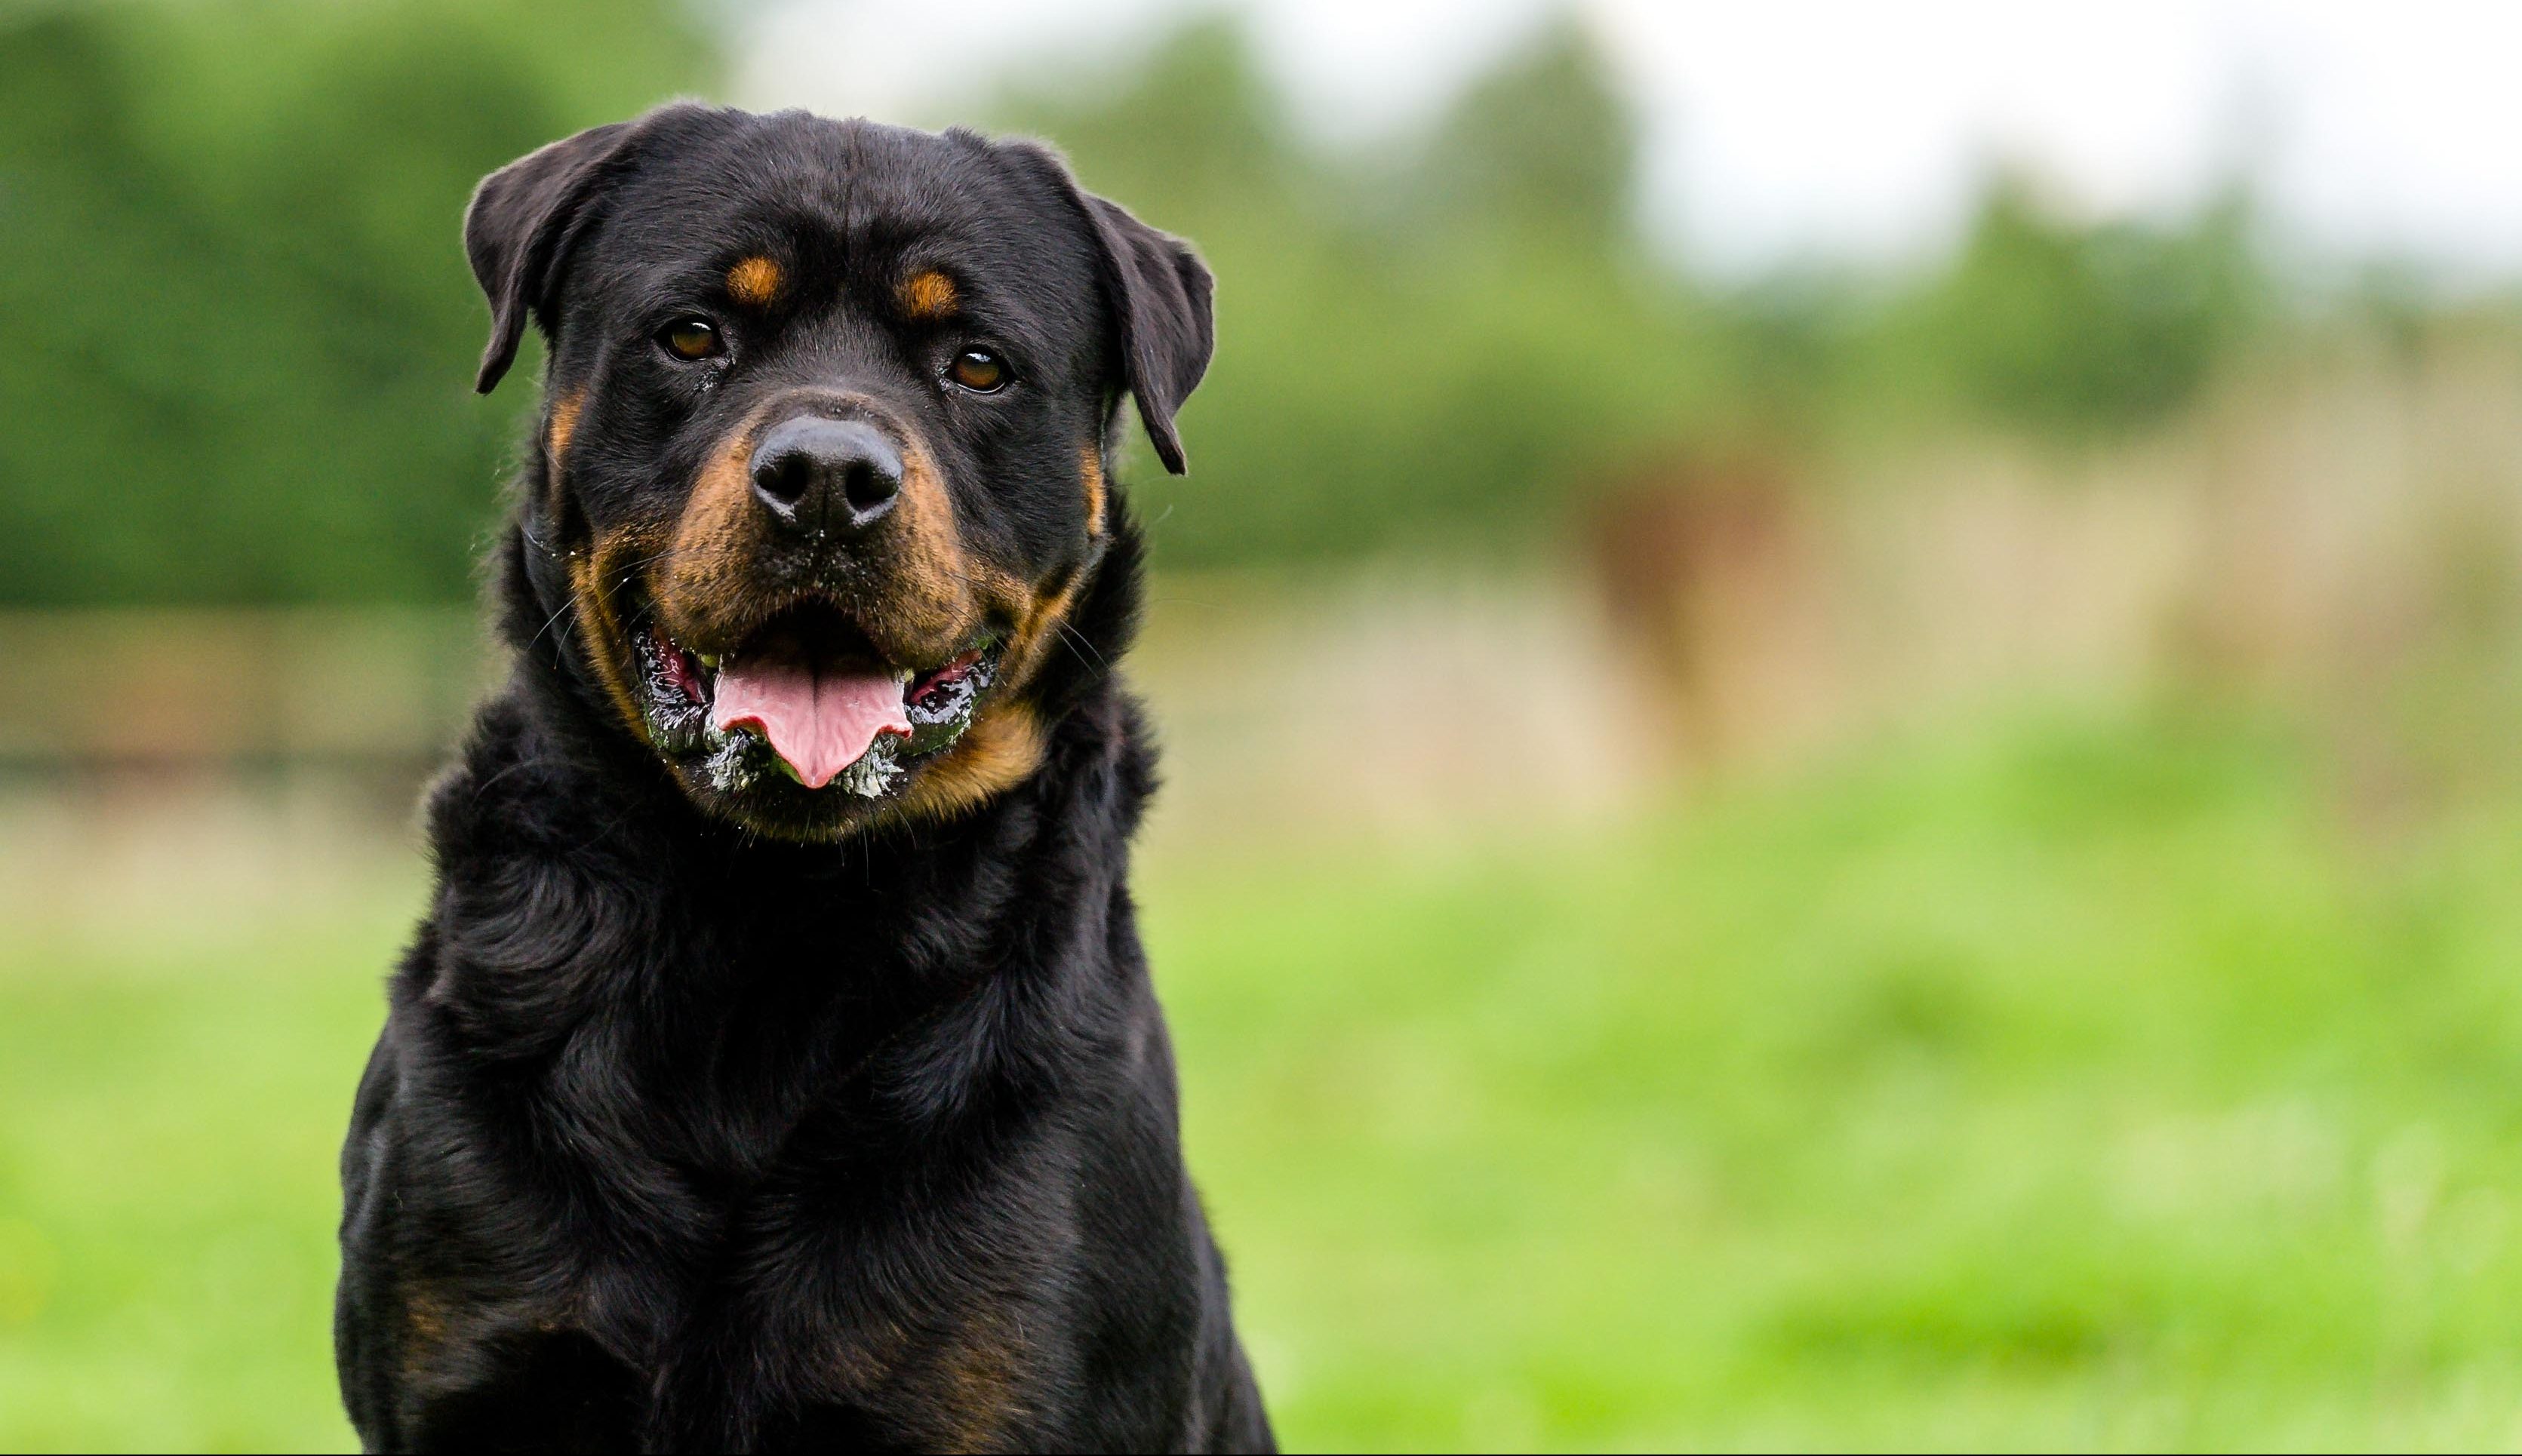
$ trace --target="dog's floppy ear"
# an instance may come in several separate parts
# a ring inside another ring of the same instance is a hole
[[[512,364],[529,315],[538,316],[549,333],[548,301],[576,224],[641,139],[666,116],[697,108],[669,106],[630,121],[602,124],[543,147],[487,176],[476,190],[465,216],[464,239],[472,269],[491,307],[492,324],[476,382],[477,392],[490,392]]]
[[[1180,476],[1186,470],[1185,455],[1174,423],[1175,414],[1200,381],[1213,354],[1213,277],[1190,245],[1145,224],[1115,204],[1084,192],[1055,152],[1033,142],[1005,144],[1024,163],[1049,177],[1083,214],[1096,238],[1126,387],[1135,397],[1145,432],[1167,471]]]
[[[1173,417],[1203,377],[1214,348],[1213,275],[1188,244],[1144,223],[1117,205],[1090,195],[1084,199],[1096,220],[1107,278],[1111,283],[1127,381],[1151,442],[1169,473],[1183,475],[1187,464]]]

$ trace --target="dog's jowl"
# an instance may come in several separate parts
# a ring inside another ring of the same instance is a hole
[[[514,667],[427,804],[438,881],[359,1090],[347,1145],[337,1344],[344,1397],[371,1449],[1261,1449],[1272,1435],[1231,1320],[1223,1266],[1181,1159],[1172,1057],[1135,929],[1126,852],[1152,772],[1140,713],[1114,675],[1139,609],[1140,540],[1110,462],[1128,399],[1165,467],[1183,468],[1174,417],[1211,353],[1210,277],[1186,246],[1078,188],[1055,156],[1027,143],[681,106],[554,143],[483,182],[464,238],[493,318],[479,387],[502,379],[530,323],[548,341],[543,408],[496,558],[496,599]]]

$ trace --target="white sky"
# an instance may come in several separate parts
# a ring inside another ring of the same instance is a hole
[[[2310,0],[2135,0],[2069,5],[2021,0],[1778,1],[1717,4],[1579,0],[1573,5],[1605,42],[1644,121],[1651,220],[1690,256],[1739,272],[1797,257],[1870,258],[1933,249],[1946,240],[1986,160],[2031,161],[2076,205],[2099,212],[2176,209],[2241,162],[2260,180],[2278,226],[2299,251],[2411,258],[2469,281],[2522,273],[2522,4]],[[753,16],[741,33],[735,100],[933,124],[953,118],[1008,73],[1103,73],[1215,0],[974,0],[908,6],[854,0],[786,0]],[[1550,8],[1544,0],[1249,0],[1222,6],[1245,14],[1268,67],[1326,139],[1376,136],[1421,123],[1464,80],[1529,34]]]

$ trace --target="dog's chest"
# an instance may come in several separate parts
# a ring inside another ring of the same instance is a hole
[[[867,1443],[976,1450],[1000,1446],[1048,1401],[1047,1389],[1077,1359],[1056,1333],[1074,1324],[1057,1305],[1068,1252],[1052,1219],[1003,1217],[1025,1195],[996,1178],[951,1194],[924,1180],[906,1183],[880,1160],[839,1158],[812,1114],[795,1129],[802,1146],[741,1190],[717,1189],[660,1166],[611,1168],[605,1207],[640,1209],[641,1219],[547,1220],[538,1248],[509,1250],[513,1262],[545,1270],[535,1297],[504,1293],[467,1305],[448,1284],[412,1302],[406,1369],[417,1383],[466,1400],[547,1399],[561,1388],[615,1410],[625,1431],[754,1431],[756,1444]]]
[[[1003,1091],[1016,1050],[1042,1044],[1009,984],[959,978],[1002,935],[932,933],[934,924],[1004,928],[962,896],[912,894],[891,886],[684,887],[630,913],[624,887],[551,872],[498,877],[501,893],[444,902],[439,976],[417,1018],[404,1128],[420,1139],[395,1180],[429,1215],[397,1218],[413,1300],[401,1328],[405,1387],[451,1407],[584,1405],[636,1444],[771,1447],[821,1444],[984,1449],[1014,1444],[1073,1403],[1091,1331],[1075,1201],[1081,1172],[1109,1161],[1088,1151],[1107,1075],[1066,1049],[1055,1090]],[[639,926],[641,934],[583,936],[566,963],[489,953],[551,940],[510,930],[529,909],[546,923]],[[483,1077],[475,1039],[484,1029],[523,1054],[514,1076]],[[526,1011],[547,1036],[548,1040],[510,1029]],[[1051,945],[1095,941],[1066,926]]]

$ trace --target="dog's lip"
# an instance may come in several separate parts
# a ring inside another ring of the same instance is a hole
[[[960,680],[981,664],[989,649],[976,645],[941,666],[922,673],[915,673],[906,680],[905,702],[915,707],[939,691]]]
[[[838,660],[889,675],[904,686],[905,703],[914,705],[937,691],[960,680],[981,664],[996,648],[995,635],[983,633],[958,654],[929,668],[900,664],[872,651],[838,655]],[[727,653],[705,653],[684,647],[661,624],[651,624],[650,637],[671,682],[696,705],[709,706],[720,672],[731,660],[742,660],[745,646]],[[748,636],[746,646],[753,646],[760,632]]]

